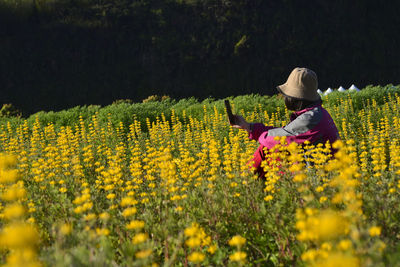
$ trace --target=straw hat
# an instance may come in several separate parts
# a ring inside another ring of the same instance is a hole
[[[288,78],[286,83],[281,85],[277,86],[278,91],[284,95],[298,99],[302,100],[315,101],[319,100],[320,96],[317,91],[318,89],[318,83],[317,76],[314,71],[306,68],[295,68],[291,73]]]

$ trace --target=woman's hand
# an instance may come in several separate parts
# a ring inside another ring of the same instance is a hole
[[[242,116],[238,115],[234,115],[235,119],[235,124],[232,124],[232,127],[236,128],[243,129],[249,132],[251,131],[251,128],[250,123],[247,122]]]

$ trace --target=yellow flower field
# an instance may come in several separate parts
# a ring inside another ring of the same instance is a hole
[[[225,114],[204,109],[203,120],[173,114],[170,119],[161,114],[156,121],[142,125],[137,121],[130,125],[113,126],[111,121],[103,128],[95,115],[87,126],[82,119],[73,127],[56,128],[52,125],[40,125],[39,120],[31,127],[26,122],[18,127],[5,126],[0,129],[0,152],[1,231],[0,235],[1,261],[7,266],[295,266],[395,266],[400,260],[398,241],[400,237],[398,222],[400,218],[399,196],[400,184],[400,97],[393,95],[381,107],[372,100],[357,114],[352,108],[352,99],[350,95],[337,105],[328,108],[340,130],[342,140],[333,145],[338,151],[333,159],[329,159],[329,147],[307,145],[302,148],[294,144],[286,145],[284,138],[271,154],[272,159],[279,159],[266,166],[266,182],[256,179],[247,166],[258,143],[248,140],[247,133],[230,127]],[[252,113],[243,114],[248,121],[261,121],[268,125],[283,126],[288,120],[288,110],[269,114],[260,107]],[[349,120],[349,116],[357,116],[357,126]]]

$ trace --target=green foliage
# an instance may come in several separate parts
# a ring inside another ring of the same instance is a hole
[[[142,101],[143,103],[150,102],[157,102],[164,101],[170,99],[170,97],[165,95],[164,96],[152,95],[148,97]]]
[[[47,125],[51,123],[57,128],[64,126],[71,126],[76,124],[81,115],[87,125],[92,118],[97,113],[100,124],[105,125],[110,119],[114,126],[122,122],[125,127],[133,123],[135,117],[141,124],[142,130],[147,131],[146,124],[147,117],[152,123],[163,114],[169,120],[173,110],[178,117],[182,119],[184,112],[187,119],[191,117],[195,119],[202,120],[204,115],[204,109],[210,113],[214,113],[214,107],[219,113],[224,113],[225,108],[223,99],[216,100],[212,98],[208,98],[200,102],[194,97],[182,99],[178,101],[165,96],[152,96],[142,103],[134,103],[124,100],[116,101],[114,104],[103,107],[97,105],[79,106],[70,109],[57,112],[52,111],[48,112],[41,111],[30,116],[27,120],[31,126],[37,117],[42,125]],[[347,120],[357,126],[360,122],[354,114],[372,103],[373,99],[377,105],[383,105],[390,95],[393,97],[399,90],[399,86],[394,86],[390,84],[385,86],[368,86],[359,92],[344,92],[346,93],[335,92],[322,97],[324,106],[328,108],[332,108],[351,95],[353,107],[353,113],[347,115]],[[234,113],[245,115],[254,112],[258,115],[260,111],[270,114],[277,112],[281,115],[285,108],[283,101],[278,95],[269,96],[254,94],[225,98],[230,100]],[[15,117],[9,118],[0,118],[0,125],[10,121],[13,126],[17,125],[23,121]],[[373,116],[374,122],[380,118]],[[188,121],[181,121],[184,123]]]
[[[113,104],[119,104],[124,103],[131,104],[134,102],[130,99],[120,99],[113,101],[112,105]]]
[[[386,101],[389,94],[395,95],[394,94],[399,92],[399,85],[395,86],[390,84],[383,86],[377,86],[369,85],[362,90],[358,92],[355,91],[351,92],[345,92],[343,93],[336,91],[323,98],[326,100],[327,107],[328,106],[338,105],[343,98],[346,94],[350,94],[352,98],[353,104],[355,110],[360,110],[365,107],[366,103],[372,103],[373,98],[377,103],[379,105],[383,105]]]
[[[2,108],[0,110],[0,117],[20,117],[21,115],[21,111],[19,111],[16,107],[11,104],[3,104]]]
[[[46,112],[42,111],[34,114],[30,116],[27,120],[28,120],[29,125],[32,125],[37,117],[42,125],[47,125],[51,123],[57,128],[64,126],[71,126],[75,124],[79,121],[79,117],[81,116],[85,122],[91,119],[93,115],[100,111],[100,106],[94,105],[90,105],[88,106],[78,106],[70,109],[57,112],[49,111],[51,112]]]

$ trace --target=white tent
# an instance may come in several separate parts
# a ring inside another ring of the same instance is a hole
[[[353,83],[348,90],[351,91],[360,91],[360,89],[358,89]]]
[[[339,93],[340,92],[344,92],[347,90],[341,86],[338,88]]]
[[[324,93],[319,89],[318,88],[317,93],[321,95],[322,94]]]
[[[327,95],[333,92],[333,90],[329,87],[324,93],[324,95]]]

